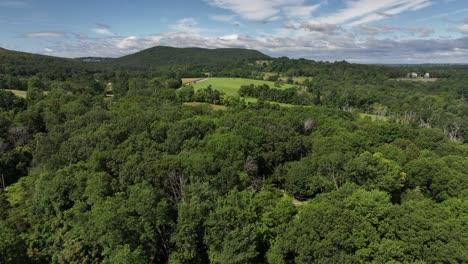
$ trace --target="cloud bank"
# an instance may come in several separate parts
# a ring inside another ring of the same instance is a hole
[[[343,6],[330,13],[317,12],[327,5],[326,1],[316,1],[314,5],[304,0],[202,0],[209,5],[225,12],[208,16],[210,20],[229,25],[234,29],[230,32],[226,32],[205,28],[197,18],[189,17],[179,19],[168,26],[168,31],[152,34],[128,36],[120,36],[114,33],[109,25],[96,23],[92,30],[94,38],[84,34],[67,34],[67,38],[47,47],[39,52],[55,56],[72,57],[94,56],[107,57],[117,57],[129,54],[158,45],[181,47],[226,48],[244,48],[255,49],[272,56],[288,56],[294,58],[304,58],[329,61],[340,60],[363,63],[427,63],[464,62],[468,61],[468,20],[451,28],[457,37],[437,36],[435,30],[429,26],[402,26],[375,22],[393,18],[405,12],[412,12],[426,8],[434,4],[434,0],[343,0]],[[276,21],[283,21],[270,32],[258,32],[254,34],[241,33],[238,29],[254,26],[260,23],[271,23]],[[51,38],[62,36],[58,32],[28,32],[27,37]]]

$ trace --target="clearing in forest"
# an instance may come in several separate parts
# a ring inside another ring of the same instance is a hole
[[[275,87],[275,83],[273,82],[266,81],[241,78],[211,78],[203,82],[198,82],[193,85],[196,91],[207,87],[211,84],[212,88],[223,92],[227,95],[232,96],[237,96],[239,90],[241,86],[246,85],[254,84],[255,85],[261,85],[266,84],[270,86],[270,88],[284,89],[293,87],[293,85],[287,84],[283,84],[279,87]]]
[[[14,94],[19,97],[26,98],[27,94],[27,92],[25,91],[20,90],[6,89],[2,89],[0,90],[12,92]]]

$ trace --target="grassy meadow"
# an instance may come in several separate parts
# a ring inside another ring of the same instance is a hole
[[[215,89],[221,91],[230,96],[234,96],[238,95],[238,91],[242,85],[248,85],[252,84],[257,85],[267,84],[272,88],[277,88],[273,82],[258,80],[239,78],[211,78],[206,81],[194,84],[195,91],[207,87],[210,85]],[[294,85],[285,84],[281,85],[280,89],[290,88]]]

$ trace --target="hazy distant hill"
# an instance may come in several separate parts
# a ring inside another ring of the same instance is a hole
[[[255,50],[230,48],[228,49],[214,49],[192,48],[175,48],[171,47],[157,46],[136,53],[112,60],[111,63],[121,66],[133,67],[160,67],[182,65],[231,65],[250,60],[254,60],[269,59],[270,57],[260,52]]]

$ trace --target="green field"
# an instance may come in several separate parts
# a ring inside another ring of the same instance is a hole
[[[209,80],[202,82],[194,84],[195,90],[203,89],[211,85],[215,89],[223,92],[227,95],[232,96],[237,96],[239,90],[241,86],[253,84],[256,85],[268,84],[272,88],[276,88],[274,82],[265,81],[239,78],[210,78]],[[294,86],[292,85],[286,84],[280,87],[281,89],[290,88]]]
[[[26,98],[27,93],[26,91],[18,90],[4,89],[2,89],[0,90],[7,91],[14,93],[17,96],[24,98]]]

